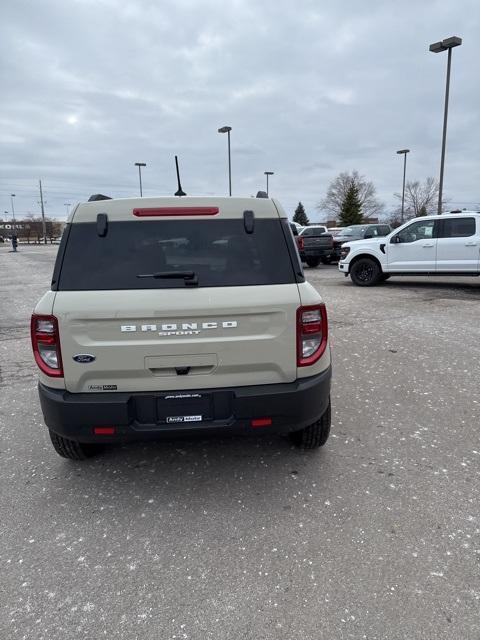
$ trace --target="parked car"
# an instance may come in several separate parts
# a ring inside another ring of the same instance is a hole
[[[346,243],[341,247],[341,259],[339,269],[345,276],[350,275],[353,283],[359,286],[371,286],[379,283],[394,275],[465,275],[476,276],[480,275],[480,213],[463,210],[461,214],[447,214],[415,218],[392,232],[387,236]]]
[[[290,227],[294,236],[295,243],[296,243],[299,254],[303,251],[304,246],[304,242],[302,237],[299,235],[298,226],[295,222],[290,222]]]
[[[290,224],[295,226],[297,230],[298,233],[302,233],[301,232],[305,227],[294,221],[293,220]]]
[[[342,245],[347,242],[358,240],[387,236],[392,230],[389,224],[364,224],[362,225],[351,225],[340,230],[340,232],[334,235],[334,256],[336,260],[340,260],[340,250]]]
[[[333,238],[331,234],[326,231],[326,226],[320,225],[310,225],[302,230],[300,236],[303,240],[303,247],[300,251],[300,257],[309,267],[317,267],[322,262],[326,264],[330,263],[333,257],[334,247]]]
[[[330,430],[330,389],[331,371],[326,308],[317,290],[305,280],[284,209],[275,199],[226,197],[164,197],[90,201],[75,206],[61,241],[50,290],[38,302],[31,320],[32,347],[38,368],[40,403],[53,446],[61,456],[79,460],[94,454],[102,444],[159,438],[166,434],[205,431],[216,434],[270,432],[288,433],[295,444],[308,449],[324,445]]]
[[[301,232],[299,232],[303,235],[307,230],[313,231],[312,230],[320,231],[320,229],[323,233],[327,233],[328,231],[327,227],[325,225],[321,225],[313,224],[302,228]]]

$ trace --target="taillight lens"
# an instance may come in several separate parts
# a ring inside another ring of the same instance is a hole
[[[58,322],[56,316],[39,315],[33,314],[31,321],[31,337],[34,356],[37,363],[42,372],[51,377],[63,377],[63,371],[58,328]]]
[[[304,248],[304,239],[300,237],[300,238],[297,239],[298,248],[299,250],[303,250]]]
[[[323,303],[318,305],[300,307],[297,311],[297,366],[302,367],[311,365],[318,361],[325,351],[328,339],[328,322],[326,308]]]

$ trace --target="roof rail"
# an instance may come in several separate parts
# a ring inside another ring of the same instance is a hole
[[[112,199],[111,197],[101,194],[94,194],[89,197],[88,202],[99,201]]]

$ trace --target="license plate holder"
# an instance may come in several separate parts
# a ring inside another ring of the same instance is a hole
[[[197,423],[213,420],[213,404],[211,394],[189,393],[168,393],[157,399],[157,423],[169,425],[180,424],[192,424],[192,427]]]

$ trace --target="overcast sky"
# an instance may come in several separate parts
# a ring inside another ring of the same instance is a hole
[[[226,194],[228,186],[226,136],[216,133],[221,125],[232,125],[233,195],[250,195],[265,187],[264,170],[274,171],[270,191],[291,214],[300,199],[316,219],[315,207],[338,172],[355,169],[373,181],[387,212],[396,204],[392,193],[401,189],[402,160],[394,151],[410,147],[406,178],[438,177],[447,55],[428,53],[428,44],[452,35],[463,37],[465,43],[453,51],[452,80],[444,191],[454,204],[466,207],[480,204],[480,5],[478,0],[433,1],[283,0],[122,0],[2,0],[0,12],[0,142],[0,215],[10,208],[10,193],[14,193],[17,214],[39,213],[38,178],[43,178],[47,214],[63,218],[67,206],[98,192],[120,197],[139,194],[135,161],[147,162],[143,173],[144,195],[172,195],[175,189],[174,153],[180,157],[183,188],[190,195]]]

